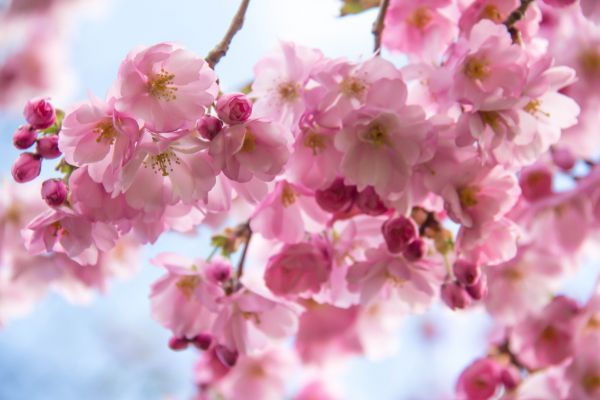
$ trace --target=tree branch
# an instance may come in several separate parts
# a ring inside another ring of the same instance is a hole
[[[249,223],[248,221],[245,228],[246,230],[246,236],[241,256],[238,263],[237,272],[236,276],[238,281],[240,280],[243,274],[243,271],[246,257],[250,241],[253,233]]]
[[[225,56],[233,39],[236,34],[242,27],[244,22],[245,14],[249,5],[250,0],[242,0],[236,13],[232,20],[228,30],[223,38],[209,53],[205,59],[207,61],[211,68],[214,68],[221,58]]]
[[[378,15],[373,25],[372,32],[374,36],[374,52],[377,56],[381,50],[381,37],[384,29],[385,21],[385,17],[389,6],[390,0],[382,0],[380,6]]]
[[[514,43],[521,43],[521,37],[520,33],[517,28],[514,27],[515,24],[524,18],[526,12],[529,5],[536,0],[521,0],[520,6],[511,13],[504,22],[504,24],[508,29]]]

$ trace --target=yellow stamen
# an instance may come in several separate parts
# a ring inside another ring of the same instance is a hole
[[[161,68],[161,72],[150,79],[147,86],[149,94],[155,98],[167,101],[175,100],[178,88],[172,86],[175,75],[166,71]]]
[[[351,76],[344,78],[340,84],[340,89],[341,93],[347,97],[353,97],[357,98],[361,96],[366,89],[366,85],[362,81],[357,78]]]
[[[327,146],[327,139],[326,135],[316,133],[311,131],[306,134],[303,142],[304,146],[312,149],[313,155],[317,156],[316,155],[324,150]]]
[[[97,124],[95,129],[92,131],[97,135],[96,142],[99,143],[104,142],[105,144],[110,145],[114,144],[115,141],[118,134],[114,127],[111,119],[107,118]]]
[[[293,189],[289,184],[285,183],[282,190],[280,199],[283,206],[284,207],[288,207],[295,203],[296,199],[296,195]]]
[[[280,83],[277,90],[281,99],[286,101],[291,102],[295,100],[299,97],[299,87],[297,83],[293,82]]]
[[[479,193],[479,188],[472,186],[461,188],[457,191],[459,196],[461,206],[465,208],[472,207],[478,204],[477,194]]]
[[[487,19],[497,23],[502,22],[504,19],[503,15],[500,12],[496,5],[492,4],[487,4],[482,11],[479,16],[479,19]]]
[[[431,11],[427,8],[422,6],[415,9],[413,13],[407,18],[407,22],[422,31],[428,26],[432,19]]]
[[[156,155],[150,156],[150,165],[152,169],[155,173],[160,172],[162,176],[168,176],[170,172],[172,172],[174,167],[173,164],[178,165],[182,162],[173,151],[169,150],[162,153]]]
[[[256,138],[254,134],[248,129],[246,129],[246,133],[245,133],[242,145],[240,149],[240,152],[249,153],[251,153],[255,151],[256,147]]]
[[[181,291],[188,301],[190,300],[195,290],[200,282],[200,277],[195,275],[193,276],[187,276],[183,277],[176,282],[176,287]]]
[[[490,74],[489,67],[489,63],[486,59],[473,56],[471,56],[466,59],[463,70],[464,74],[469,78],[473,80],[483,80],[487,78]]]

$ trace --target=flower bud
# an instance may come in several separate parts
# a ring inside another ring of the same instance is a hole
[[[328,212],[333,213],[347,211],[351,208],[357,195],[357,191],[355,186],[348,186],[344,184],[343,178],[337,178],[327,189],[321,190],[317,190],[315,193],[315,200],[322,209]]]
[[[468,294],[463,287],[456,282],[452,282],[450,283],[444,283],[441,288],[441,297],[444,302],[447,306],[453,310],[466,308],[471,302],[471,300]]]
[[[522,170],[519,178],[519,182],[522,192],[524,198],[530,201],[534,201],[548,196],[552,194],[552,174],[550,170],[543,166],[533,166]]]
[[[566,7],[571,5],[575,3],[577,1],[575,0],[544,0],[544,2],[550,6],[560,8]]]
[[[169,347],[173,350],[178,351],[186,349],[188,347],[189,341],[184,337],[177,337],[173,336],[169,341]]]
[[[54,108],[48,99],[43,98],[28,101],[24,109],[24,116],[28,123],[35,129],[44,129],[48,128],[54,124],[56,119],[56,114]]]
[[[212,344],[213,339],[211,335],[206,333],[201,333],[197,335],[190,341],[190,342],[196,347],[201,350],[205,350],[209,349],[211,344]]]
[[[207,274],[211,279],[214,283],[219,283],[223,282],[227,280],[231,277],[231,268],[230,264],[222,261],[212,261],[208,267]]]
[[[23,125],[18,128],[15,132],[13,136],[13,144],[17,149],[24,150],[30,148],[34,144],[37,137],[37,132],[31,127],[27,125]]]
[[[368,186],[357,195],[356,204],[359,209],[366,214],[372,216],[377,216],[383,214],[387,212],[387,208],[375,190],[372,186]]]
[[[555,165],[564,171],[568,171],[572,169],[575,165],[576,159],[572,153],[568,148],[560,147],[553,147],[551,153],[552,159]]]
[[[220,362],[225,366],[232,367],[236,364],[238,356],[238,352],[235,350],[231,350],[224,346],[219,344],[215,346],[215,354]]]
[[[511,365],[504,368],[503,369],[500,374],[500,379],[503,385],[509,390],[513,390],[518,386],[521,381],[521,377],[518,369]]]
[[[382,231],[388,250],[393,253],[399,253],[405,250],[410,242],[412,242],[417,236],[417,226],[412,220],[403,216],[399,216],[399,217],[387,220],[382,226]]]
[[[473,285],[478,282],[481,276],[481,269],[474,263],[464,260],[457,260],[453,266],[453,271],[458,282],[466,286]]]
[[[212,140],[219,134],[222,129],[223,125],[223,121],[216,117],[210,115],[206,115],[197,121],[196,127],[202,137],[208,140]]]
[[[496,393],[498,384],[500,383],[501,368],[499,364],[490,357],[482,358],[476,360],[463,371],[460,376],[457,383],[457,388],[460,394],[459,398],[467,400],[485,400],[492,399]]]
[[[41,138],[37,141],[36,151],[39,155],[45,159],[54,159],[58,157],[62,154],[58,146],[58,135],[48,135]]]
[[[426,249],[426,245],[425,241],[420,238],[416,238],[415,240],[411,241],[403,252],[405,258],[410,261],[416,261],[420,259],[424,256]]]
[[[487,279],[486,275],[482,275],[476,283],[465,288],[468,294],[470,295],[472,299],[476,300],[480,300],[486,296],[488,290]]]
[[[41,168],[41,158],[39,155],[27,152],[20,155],[13,165],[11,171],[13,177],[16,182],[21,183],[29,182],[39,176]]]
[[[252,104],[246,95],[242,93],[223,94],[218,100],[216,104],[216,110],[219,117],[221,119],[225,122],[231,125],[237,124],[247,121],[252,112]]]
[[[66,201],[67,195],[67,189],[66,185],[63,180],[59,179],[50,179],[43,182],[41,192],[42,197],[49,206],[53,207],[57,207],[62,205]]]

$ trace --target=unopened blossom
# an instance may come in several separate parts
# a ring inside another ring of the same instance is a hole
[[[216,104],[216,110],[219,117],[222,120],[226,123],[232,125],[242,123],[249,119],[252,112],[252,104],[247,96],[242,93],[228,93],[219,97]]]
[[[493,398],[500,383],[501,375],[501,368],[499,364],[491,358],[481,358],[476,360],[465,369],[459,378],[457,385],[457,391],[460,399],[469,400],[487,400]]]
[[[41,166],[41,158],[39,155],[31,153],[22,153],[17,159],[11,168],[11,172],[14,180],[19,183],[23,183],[28,182],[36,178],[40,174]]]
[[[48,135],[42,137],[37,140],[36,151],[42,158],[47,159],[54,159],[60,157],[62,153],[61,153],[58,142],[59,140],[58,136],[54,135]]]
[[[37,131],[30,126],[24,125],[18,128],[13,135],[13,145],[18,149],[24,150],[30,147],[35,143],[37,136]]]
[[[197,121],[196,128],[202,137],[208,140],[213,140],[222,129],[223,127],[223,121],[216,117],[211,115],[205,115]]]
[[[45,181],[42,185],[42,189],[41,193],[42,197],[46,202],[49,206],[56,207],[62,205],[66,201],[67,195],[67,188],[63,180],[57,179],[50,179]]]
[[[382,231],[388,250],[393,253],[396,253],[404,251],[410,243],[414,240],[418,233],[416,224],[410,219],[403,216],[401,216],[387,220],[382,226]]]
[[[131,52],[119,67],[119,78],[116,84],[115,93],[116,100],[115,107],[118,111],[133,116],[150,129],[161,132],[173,131],[182,128],[189,128],[204,114],[205,110],[214,100],[218,91],[215,73],[202,58],[175,44],[169,43],[160,43],[142,50]]]
[[[336,178],[329,187],[315,191],[315,199],[319,206],[324,210],[331,213],[349,211],[352,207],[358,194],[355,186],[350,186],[345,184],[343,178]]]
[[[43,98],[28,101],[23,112],[28,124],[34,129],[46,129],[53,125],[56,119],[56,112],[49,99]]]
[[[456,282],[447,282],[442,285],[440,290],[441,298],[447,306],[453,310],[464,309],[468,307],[471,303],[471,299],[465,288]]]

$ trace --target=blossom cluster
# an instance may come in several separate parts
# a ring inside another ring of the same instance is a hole
[[[404,315],[424,312],[439,300],[453,311],[483,306],[494,319],[498,333],[488,354],[467,367],[457,383],[457,396],[469,400],[488,399],[500,393],[507,398],[595,399],[600,395],[600,355],[589,350],[600,346],[598,292],[584,306],[556,293],[565,277],[574,273],[600,225],[600,173],[591,158],[599,149],[595,133],[600,75],[600,27],[594,23],[600,13],[591,1],[548,1],[519,10],[518,0],[392,0],[385,19],[384,47],[407,55],[409,62],[400,68],[377,53],[361,62],[329,58],[318,50],[286,42],[256,64],[254,81],[247,93],[220,93],[217,75],[205,60],[175,43],[162,43],[132,51],[120,65],[116,81],[104,99],[93,97],[62,114],[46,97],[29,101],[23,111],[27,124],[17,129],[12,143],[24,151],[11,170],[16,182],[28,182],[39,176],[42,161],[62,157],[58,169],[64,176],[44,181],[40,192],[47,206],[22,228],[29,264],[41,258],[63,274],[74,274],[88,286],[97,286],[114,272],[105,262],[124,242],[153,243],[166,231],[193,232],[200,224],[219,229],[235,215],[241,222],[214,235],[212,255],[191,261],[175,253],[161,254],[151,261],[165,272],[150,290],[152,316],[173,334],[168,346],[177,351],[192,346],[202,350],[196,378],[202,400],[217,392],[228,398],[282,398],[288,372],[300,366],[324,368],[340,357],[361,354],[376,358],[391,354],[395,346],[394,332]],[[309,377],[297,398],[335,398],[335,394],[317,377]],[[17,290],[22,268],[44,282],[43,270],[32,271],[14,261],[7,291]],[[571,179],[572,189],[559,191],[554,183],[560,178]],[[14,221],[14,212],[7,208],[3,221]],[[585,177],[573,172],[586,161]],[[101,276],[80,278],[89,271]],[[294,352],[285,345],[293,337]],[[9,243],[17,234],[4,234]]]

